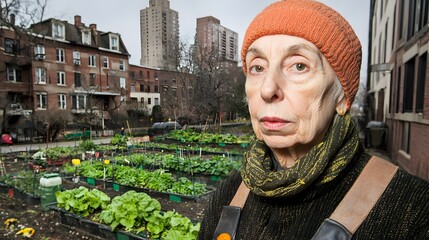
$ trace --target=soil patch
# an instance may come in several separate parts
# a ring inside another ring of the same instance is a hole
[[[16,235],[19,229],[30,227],[35,230],[35,234],[31,239],[49,240],[82,239],[102,239],[98,236],[94,236],[80,229],[73,229],[65,225],[61,224],[60,219],[59,212],[53,210],[43,211],[40,204],[33,204],[23,200],[11,196],[7,188],[3,187],[0,193],[0,240],[13,239],[26,239],[20,235]],[[173,210],[195,221],[201,221],[203,217],[203,212],[206,206],[207,202],[175,202],[165,198],[156,198],[161,204],[163,211]],[[28,162],[25,160],[17,158],[18,153],[3,154],[3,162],[7,173],[16,173],[20,171],[29,169]],[[103,185],[91,186],[85,182],[81,181],[77,183],[62,178],[62,187],[65,189],[71,189],[76,187],[83,186],[90,188],[96,188],[103,191],[112,198],[123,193],[106,188],[106,190]],[[9,218],[16,218],[18,222],[11,225],[7,230],[4,223]],[[46,170],[52,172],[59,171],[59,167],[52,167]]]

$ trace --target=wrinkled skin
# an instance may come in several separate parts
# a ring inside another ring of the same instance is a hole
[[[335,113],[335,109],[343,108],[345,104],[344,94],[334,71],[327,60],[314,44],[302,38],[285,35],[270,35],[259,38],[251,44],[246,54],[247,74],[245,87],[253,129],[258,139],[264,141],[272,150],[277,159],[283,167],[293,166],[295,162],[316,144],[320,142],[328,129]]]

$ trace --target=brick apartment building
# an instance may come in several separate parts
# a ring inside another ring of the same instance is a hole
[[[10,24],[2,24],[0,38],[0,98],[2,130],[16,133],[20,139],[27,139],[42,134],[46,123],[39,127],[32,115],[45,120],[51,116],[65,115],[68,123],[77,123],[81,126],[90,124],[99,128],[116,128],[125,124],[125,120],[134,118],[133,125],[152,124],[146,120],[151,113],[154,106],[163,104],[162,109],[165,120],[172,119],[190,112],[188,100],[192,91],[191,82],[195,77],[191,74],[129,64],[129,54],[119,33],[98,31],[96,24],[85,25],[79,16],[75,16],[73,24],[56,19],[50,19],[31,25],[29,29],[19,29]]]
[[[2,125],[2,132],[9,131],[17,132],[18,128],[15,126],[20,125],[19,129],[23,135],[25,132],[28,136],[32,132],[33,126],[32,127],[31,117],[33,101],[32,92],[32,68],[31,64],[32,60],[28,53],[31,48],[28,42],[28,37],[23,29],[15,26],[15,18],[12,14],[9,19],[0,19],[0,118]]]
[[[126,106],[146,112],[146,116],[151,114],[154,106],[161,105],[164,119],[162,120],[173,120],[184,115],[192,115],[190,109],[188,100],[192,97],[192,85],[195,79],[193,75],[184,72],[163,70],[158,68],[144,67],[130,64],[130,103]]]
[[[97,125],[104,127],[112,123],[113,112],[119,112],[129,96],[130,84],[128,77],[129,60],[129,54],[121,38],[120,34],[111,32],[104,32],[97,30],[95,23],[87,26],[81,22],[81,16],[75,16],[74,24],[55,19],[50,19],[31,25],[29,29],[21,31],[20,36],[13,28],[3,25],[0,39],[4,50],[1,55],[0,68],[7,71],[0,71],[0,86],[1,106],[7,106],[9,102],[15,103],[32,112],[41,115],[58,114],[58,111],[70,112],[75,117],[69,122],[85,120],[87,124]],[[20,51],[13,50],[18,48],[13,45],[20,45]],[[8,113],[4,109],[3,115],[4,119]],[[18,131],[18,135],[24,133]]]
[[[151,114],[154,106],[161,104],[160,100],[161,100],[159,89],[159,80],[158,75],[161,70],[153,68],[139,66],[130,64],[129,73],[130,77],[130,102],[136,110],[143,111],[146,116]]]
[[[429,147],[429,88],[429,69],[428,64],[429,38],[429,3],[424,0],[397,0],[393,1],[377,0],[371,0],[370,28],[369,65],[370,67],[367,86],[368,90],[369,120],[384,121],[387,125],[387,150],[392,161],[413,174],[429,180],[429,162],[426,151]]]

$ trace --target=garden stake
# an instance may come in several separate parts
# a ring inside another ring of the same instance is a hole
[[[35,183],[36,179],[36,171],[33,171],[33,175],[32,188],[32,192],[33,196],[35,193],[35,189],[36,181]]]
[[[76,185],[79,181],[79,176],[77,174],[78,165],[80,164],[80,159],[72,159],[72,163],[75,167],[75,170],[73,178],[74,186],[75,189]]]
[[[106,183],[105,185],[106,181],[106,166],[109,165],[110,161],[110,160],[105,159],[104,162],[104,166],[103,164],[104,170],[103,182],[104,184],[104,189],[106,189]]]
[[[3,155],[0,159],[0,176],[6,176],[6,171],[3,161]]]

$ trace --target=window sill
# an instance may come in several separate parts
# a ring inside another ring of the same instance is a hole
[[[398,153],[405,159],[409,161],[410,159],[411,161],[411,155],[406,152],[402,150],[399,150]]]

